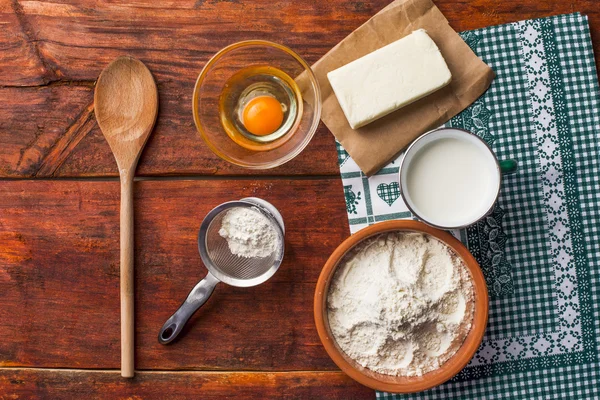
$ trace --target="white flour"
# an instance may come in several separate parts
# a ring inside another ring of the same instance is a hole
[[[255,257],[262,258],[270,256],[277,248],[279,241],[277,233],[271,221],[258,210],[254,208],[244,207],[237,207],[229,209],[223,218],[219,234],[227,240],[228,246],[232,254],[242,257],[251,258]]]
[[[335,273],[328,294],[328,319],[334,338],[342,350],[351,358],[370,370],[388,375],[419,376],[438,368],[456,352],[469,332],[473,315],[473,290],[470,276],[462,260],[447,246],[431,236],[414,233],[386,233],[366,241],[345,257]]]

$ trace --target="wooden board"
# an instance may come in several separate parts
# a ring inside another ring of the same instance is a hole
[[[0,178],[30,178],[118,176],[116,163],[108,145],[97,125],[93,110],[93,82],[85,85],[53,85],[30,88],[0,87],[0,99],[11,99],[0,103],[0,160]],[[298,157],[281,167],[269,170],[253,171],[231,165],[214,155],[196,132],[191,113],[191,97],[193,85],[185,90],[159,82],[159,117],[154,131],[150,137],[139,162],[137,176],[162,175],[315,175],[339,175],[334,139],[322,123],[310,144]],[[183,96],[186,100],[176,100]]]
[[[283,179],[259,181],[240,180],[148,181],[135,183],[136,313],[136,345],[137,367],[143,369],[270,370],[337,370],[320,344],[314,325],[312,309],[315,284],[323,264],[334,249],[349,234],[340,179],[323,179],[304,181]],[[0,309],[0,366],[28,366],[64,368],[117,368],[119,364],[119,315],[118,182],[15,181],[0,183],[0,289],[4,304]],[[248,196],[258,196],[272,202],[282,213],[286,226],[286,260],[271,280],[255,288],[234,288],[221,283],[205,307],[193,317],[182,339],[170,346],[160,345],[157,340],[158,331],[191,289],[205,274],[197,249],[197,233],[201,220],[210,209],[224,201],[239,199]]]
[[[21,6],[18,2],[0,1],[0,24],[2,31],[0,38],[0,79],[0,85],[24,86],[29,85],[34,86],[47,84],[51,78],[55,78],[46,67],[37,47],[33,30],[24,15]]]
[[[313,399],[346,400],[374,399],[373,391],[356,383],[341,372],[299,372],[277,373],[225,372],[186,372],[182,373],[160,372],[141,372],[132,380],[123,380],[117,372],[100,371],[44,370],[24,370],[0,369],[0,399],[80,399],[84,398],[103,399],[126,399],[167,398],[172,400],[195,398],[204,400],[241,399]]]
[[[102,3],[90,0],[68,3],[46,3],[22,0],[0,7],[0,19],[9,33],[2,38],[0,44],[14,50],[0,58],[0,98],[6,99],[0,107],[0,143],[11,143],[10,153],[0,158],[0,177],[117,176],[116,166],[90,112],[90,103],[81,98],[81,90],[90,91],[100,71],[116,56],[128,53],[145,62],[154,73],[159,87],[160,112],[157,126],[140,161],[138,175],[254,175],[258,173],[230,165],[213,155],[197,135],[191,112],[191,96],[196,78],[206,61],[219,49],[238,40],[260,38],[287,44],[312,63],[317,60],[339,41],[389,2],[385,0],[367,1],[342,0],[328,1],[219,1],[207,0],[174,2],[166,6],[151,0],[132,3]],[[437,0],[437,4],[455,29],[459,31],[535,17],[578,11],[589,15],[597,58],[600,51],[600,8],[595,0],[505,0],[501,2],[486,0],[465,1]],[[270,175],[334,175],[338,173],[333,138],[322,124],[313,141],[298,158],[280,168],[261,172]],[[42,85],[38,94],[39,111],[27,118],[22,115],[22,107],[32,96],[29,90],[9,91],[1,86]],[[76,103],[67,113],[51,96],[71,97],[71,90]],[[54,85],[65,85],[57,91]],[[22,151],[28,157],[18,158]]]

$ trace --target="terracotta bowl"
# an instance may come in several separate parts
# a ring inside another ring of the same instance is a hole
[[[358,382],[375,390],[398,393],[410,393],[426,390],[441,384],[450,379],[463,369],[474,355],[482,340],[487,322],[488,314],[488,293],[484,277],[477,262],[464,245],[448,233],[431,227],[420,222],[407,220],[396,220],[378,223],[363,229],[347,239],[335,250],[326,263],[317,282],[314,301],[314,313],[317,330],[320,338],[327,352],[332,359],[345,373]],[[474,315],[471,329],[464,342],[455,355],[439,368],[435,370],[418,377],[394,376],[377,373],[363,367],[346,355],[338,346],[330,330],[327,313],[327,296],[331,280],[339,263],[347,253],[359,243],[367,238],[392,231],[418,232],[428,234],[442,241],[455,251],[464,261],[470,273],[473,282],[474,294]]]

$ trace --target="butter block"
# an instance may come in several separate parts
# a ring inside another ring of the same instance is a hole
[[[435,43],[423,29],[419,29],[407,36],[328,73],[327,76],[335,94],[350,125],[355,130],[398,109],[416,101],[449,84],[451,80],[451,73],[443,57]]]

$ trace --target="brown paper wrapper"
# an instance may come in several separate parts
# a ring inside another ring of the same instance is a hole
[[[374,174],[394,158],[411,142],[424,132],[440,126],[475,101],[489,86],[495,75],[491,69],[473,53],[469,47],[449,25],[447,20],[431,0],[396,0],[389,5],[349,35],[312,66],[322,92],[323,105],[321,119],[363,171],[368,175]],[[438,46],[452,74],[452,80],[449,85],[430,95],[361,128],[354,130],[349,125],[327,78],[327,73],[405,36],[420,28],[424,28]]]

